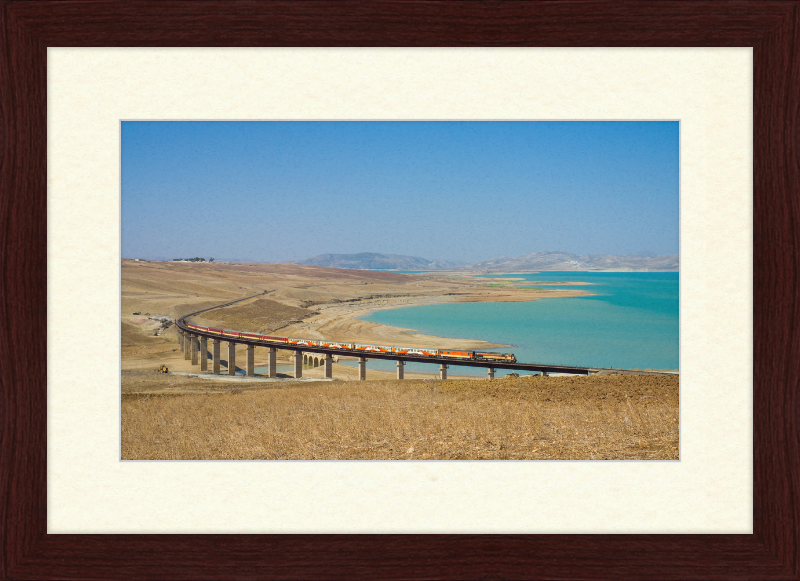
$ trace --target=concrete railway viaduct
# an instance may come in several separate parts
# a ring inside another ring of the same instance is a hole
[[[577,367],[524,363],[505,363],[489,367],[486,362],[434,357],[416,356],[405,354],[371,352],[367,355],[338,349],[304,345],[280,344],[237,337],[221,337],[216,334],[203,332],[188,327],[186,319],[204,312],[228,306],[254,297],[242,299],[186,315],[176,321],[179,344],[186,360],[191,359],[192,365],[200,365],[200,371],[208,371],[208,339],[212,341],[211,357],[212,365],[211,373],[219,375],[221,368],[221,343],[228,342],[227,374],[232,375],[236,374],[235,349],[237,344],[246,344],[246,376],[255,376],[255,347],[263,347],[269,349],[268,368],[268,377],[276,377],[277,349],[294,351],[293,357],[294,377],[298,378],[302,377],[303,365],[324,366],[324,377],[332,379],[332,364],[334,356],[357,357],[359,362],[358,377],[362,380],[366,379],[366,363],[368,359],[395,360],[397,367],[397,379],[403,379],[405,362],[416,362],[439,365],[441,379],[447,379],[447,369],[452,365],[487,368],[489,379],[493,379],[497,368],[534,372],[538,372],[542,374],[557,373],[588,375],[599,372],[601,368]]]

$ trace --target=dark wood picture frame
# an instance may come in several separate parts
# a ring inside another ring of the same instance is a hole
[[[2,51],[0,63],[0,277],[0,388],[0,579],[196,579],[327,578],[800,579],[800,444],[798,385],[800,377],[800,126],[800,2],[796,1],[617,1],[495,2],[367,1],[317,2],[134,1],[0,0]],[[754,535],[46,535],[46,349],[47,345],[46,278],[46,96],[47,46],[752,46],[754,57]]]

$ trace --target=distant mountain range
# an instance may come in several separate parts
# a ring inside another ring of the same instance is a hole
[[[543,251],[511,258],[505,257],[487,261],[478,262],[470,265],[470,270],[484,270],[492,272],[555,270],[563,271],[568,270],[655,270],[676,271],[679,267],[679,258],[678,254],[670,255],[652,255],[646,254],[624,255],[607,255],[603,254],[589,255],[579,255],[563,252],[553,252]]]
[[[323,254],[305,260],[291,262],[296,264],[352,269],[388,270],[463,270],[489,272],[509,272],[555,270],[615,270],[630,271],[657,270],[674,271],[679,269],[679,259],[677,254],[673,255],[634,254],[630,255],[577,255],[565,252],[556,252],[542,251],[515,257],[502,257],[497,259],[468,264],[455,261],[433,260],[418,257],[372,253],[344,254]]]
[[[320,266],[349,269],[390,270],[440,270],[456,268],[464,265],[464,263],[442,260],[431,260],[417,257],[397,255],[372,253],[360,253],[356,254],[324,254],[315,256],[305,260],[292,262],[292,264]]]

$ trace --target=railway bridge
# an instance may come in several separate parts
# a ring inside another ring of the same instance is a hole
[[[268,348],[268,377],[276,377],[277,349],[293,351],[294,378],[302,377],[303,363],[324,367],[324,377],[332,379],[332,364],[334,356],[358,357],[358,376],[360,380],[366,379],[366,363],[368,359],[396,361],[397,379],[403,379],[405,362],[416,362],[439,365],[440,379],[446,379],[449,366],[486,367],[489,379],[493,379],[497,368],[519,371],[539,372],[544,375],[555,373],[586,375],[599,372],[600,368],[578,367],[499,361],[465,360],[400,353],[374,352],[353,352],[324,346],[277,343],[272,341],[218,334],[190,327],[186,319],[204,312],[232,305],[256,297],[247,297],[242,299],[189,314],[176,321],[179,344],[186,360],[191,360],[192,365],[200,365],[200,371],[208,371],[208,339],[212,341],[211,350],[212,374],[220,375],[221,369],[221,345],[224,341],[228,347],[227,372],[231,376],[236,374],[235,351],[237,345],[242,344],[246,346],[246,376],[255,376],[255,348]]]

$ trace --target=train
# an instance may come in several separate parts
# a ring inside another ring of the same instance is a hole
[[[315,347],[342,350],[346,355],[348,351],[354,354],[371,353],[381,353],[422,357],[430,357],[474,361],[516,363],[516,358],[514,354],[470,351],[461,351],[425,348],[389,346],[297,338],[263,335],[201,326],[190,323],[185,323],[188,328],[201,332],[219,336],[223,338],[228,337],[246,340],[261,341],[282,345]]]

